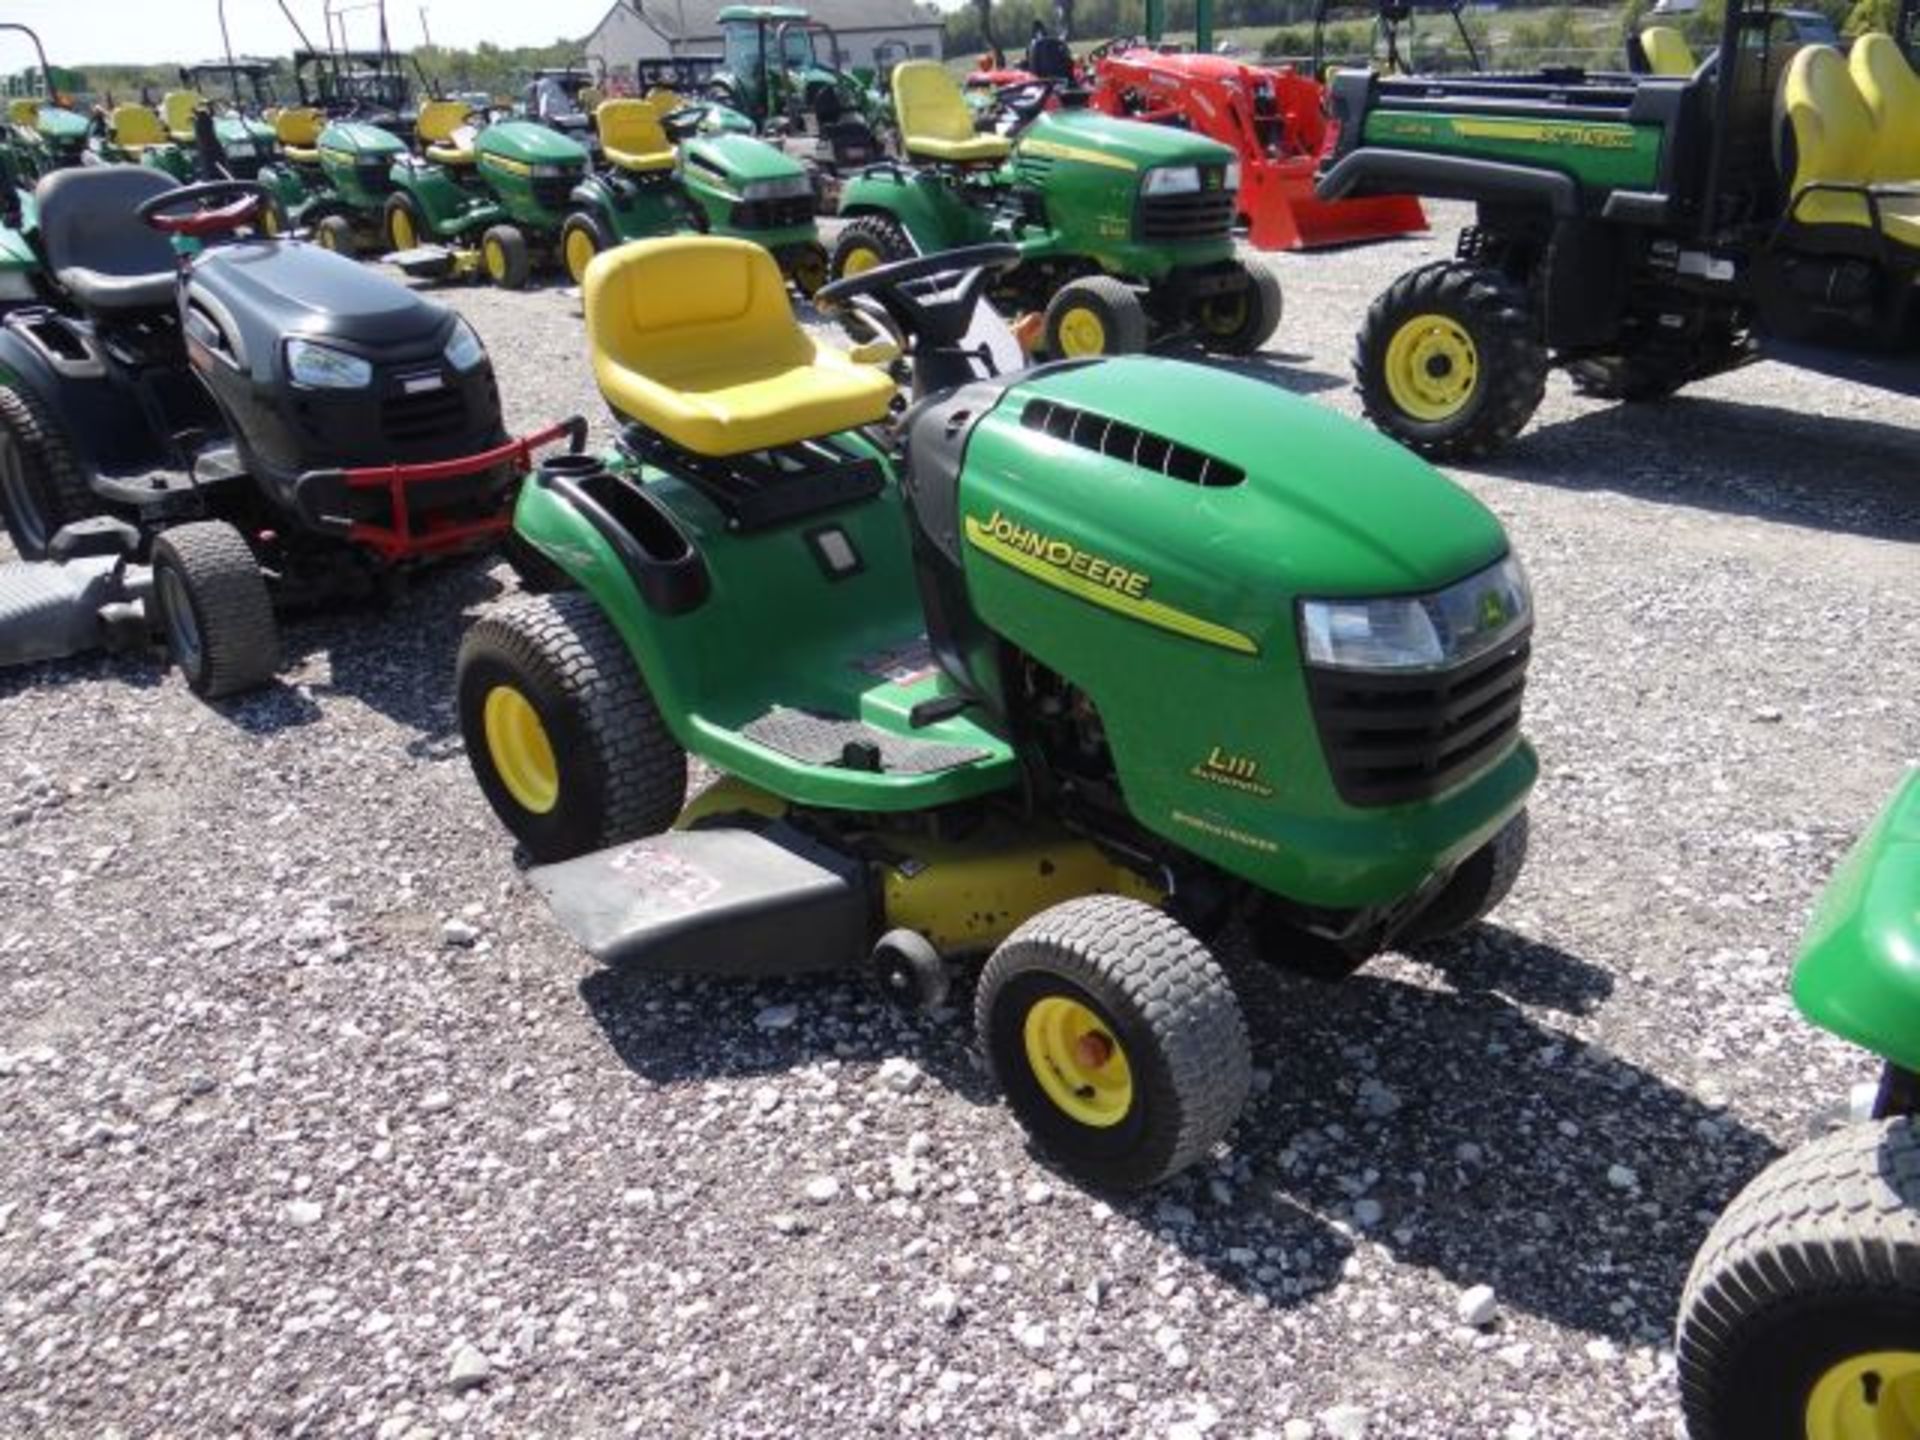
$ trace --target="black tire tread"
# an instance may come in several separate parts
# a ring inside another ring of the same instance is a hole
[[[21,449],[23,462],[30,470],[37,465],[45,483],[38,488],[50,511],[46,516],[48,541],[63,526],[96,514],[101,508],[80,465],[57,424],[36,397],[12,386],[0,386],[0,424],[9,429]],[[39,559],[45,554],[43,546],[30,555],[9,515],[7,528],[22,559]]]
[[[829,260],[828,268],[830,280],[843,279],[845,255],[863,241],[883,257],[883,264],[915,257],[917,251],[908,233],[898,220],[890,215],[866,213],[849,220],[839,233]]]
[[[1284,315],[1284,300],[1279,277],[1264,263],[1242,265],[1253,293],[1249,301],[1255,309],[1241,330],[1229,337],[1209,337],[1209,347],[1221,353],[1236,355],[1251,355],[1257,353],[1279,329]]]
[[[1048,349],[1053,354],[1059,354],[1055,333],[1058,316],[1081,297],[1092,299],[1106,314],[1110,322],[1107,355],[1137,354],[1145,351],[1151,336],[1150,320],[1140,296],[1127,284],[1109,275],[1090,275],[1071,281],[1055,293],[1046,310],[1045,333]]]
[[[278,669],[282,650],[270,593],[252,551],[239,531],[225,521],[200,521],[168,528],[155,542],[153,556],[156,569],[163,565],[177,568],[195,604],[200,643],[206,660],[205,678],[193,688],[209,701],[223,698],[267,683]]]
[[[518,290],[525,288],[531,275],[532,259],[529,244],[523,231],[516,225],[504,223],[487,228],[480,239],[483,246],[490,241],[498,241],[506,257],[505,272],[496,283],[501,289]]]
[[[1251,1049],[1245,1019],[1228,973],[1199,939],[1167,913],[1142,902],[1118,896],[1092,895],[1065,901],[1026,920],[996,950],[983,971],[976,994],[976,1032],[987,1034],[992,1001],[1009,974],[1043,957],[1046,967],[1071,978],[1099,978],[1120,991],[1158,1039],[1164,1051],[1180,1113],[1177,1137],[1154,1173],[1132,1181],[1143,1186],[1158,1182],[1203,1158],[1226,1135],[1243,1109],[1251,1084]]]
[[[1430,943],[1452,937],[1479,923],[1505,900],[1519,877],[1527,859],[1530,828],[1529,813],[1523,810],[1496,834],[1481,851],[1469,857],[1456,874],[1457,884],[1450,880],[1430,904],[1407,925],[1399,937],[1403,944]]]

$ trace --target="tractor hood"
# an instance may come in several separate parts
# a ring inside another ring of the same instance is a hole
[[[371,123],[348,121],[330,122],[321,132],[316,143],[319,148],[358,158],[393,158],[405,152],[405,145],[390,132]]]
[[[583,168],[588,160],[588,153],[579,143],[542,124],[530,121],[508,120],[481,129],[473,146],[482,157],[524,165],[550,165]]]
[[[784,179],[805,173],[798,162],[776,147],[749,135],[726,133],[696,137],[683,147],[683,163],[703,173],[697,178],[735,190],[749,183]]]
[[[260,147],[270,147],[277,143],[274,128],[261,122],[237,115],[227,114],[217,116],[214,123],[216,137],[223,147],[238,144],[250,144]]]
[[[188,298],[223,318],[227,329],[239,332],[249,348],[273,348],[281,337],[304,337],[340,343],[373,359],[405,359],[438,353],[453,323],[449,312],[392,280],[344,256],[303,242],[247,242],[210,248],[195,259]],[[248,359],[258,375],[262,357],[249,353]]]
[[[1174,127],[1113,118],[1088,111],[1063,111],[1043,115],[1022,134],[1015,147],[1016,156],[1030,155],[1141,170],[1160,166],[1188,164],[1225,166],[1236,157],[1231,147]]]
[[[41,106],[36,114],[36,128],[41,135],[57,143],[77,143],[84,140],[88,133],[89,123],[85,117],[67,109],[50,106]]]

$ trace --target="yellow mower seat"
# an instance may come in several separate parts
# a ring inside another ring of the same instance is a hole
[[[618,168],[637,173],[656,173],[672,169],[676,161],[675,151],[660,121],[659,113],[649,101],[637,99],[604,100],[593,113],[606,160]]]
[[[1873,114],[1837,49],[1816,44],[1796,51],[1784,78],[1780,104],[1793,139],[1794,172],[1792,176],[1790,218],[1801,225],[1872,228],[1872,215],[1863,190],[1875,180],[1873,169],[1879,138]],[[1888,239],[1920,250],[1920,198],[1887,195],[1879,198],[1881,225]],[[1853,191],[1808,189],[1823,184],[1854,187]]]
[[[117,148],[136,153],[171,143],[170,136],[157,114],[147,106],[136,104],[120,104],[111,111],[109,122],[113,143]]]
[[[31,98],[15,98],[9,101],[8,114],[10,121],[15,125],[33,128],[38,124],[39,101]]]
[[[980,164],[1003,160],[1011,150],[1011,142],[1003,136],[977,133],[961,90],[941,63],[926,59],[900,63],[892,73],[893,98],[904,150],[908,156],[956,164]]]
[[[1897,44],[1884,33],[1869,33],[1856,40],[1849,54],[1849,71],[1874,120],[1877,136],[1871,169],[1872,179],[1882,183],[1920,183],[1920,78],[1906,60]]]
[[[739,239],[682,235],[623,245],[597,255],[586,271],[582,290],[589,348],[600,391],[615,410],[686,450],[705,456],[727,456],[777,448],[882,420],[887,416],[895,385],[886,374],[810,337],[794,319],[779,266],[765,248]]]
[[[1652,26],[1640,32],[1639,38],[1651,75],[1689,77],[1694,74],[1697,62],[1685,38],[1679,30],[1664,26]]]
[[[318,110],[310,107],[291,107],[279,111],[273,121],[276,138],[283,152],[289,160],[299,164],[317,165],[320,160],[317,144],[318,137],[325,124],[324,118]]]
[[[438,164],[449,166],[473,165],[478,157],[471,146],[453,143],[456,132],[465,125],[471,112],[470,107],[463,102],[451,100],[431,100],[421,106],[416,118],[415,133],[423,145],[426,157]]]
[[[201,96],[189,91],[173,91],[163,96],[161,111],[165,126],[172,139],[178,143],[189,144],[193,142],[194,113],[201,103]]]

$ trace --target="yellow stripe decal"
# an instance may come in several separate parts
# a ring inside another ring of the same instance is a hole
[[[1205,643],[1242,654],[1258,655],[1257,642],[1245,634],[1149,598],[1137,598],[1057,566],[1039,555],[1031,554],[992,534],[977,518],[968,515],[965,525],[968,542],[988,555],[1049,586],[1129,618]]]
[[[1092,149],[1039,139],[1021,141],[1020,148],[1023,152],[1048,158],[1075,161],[1132,172],[1139,168],[1133,161]]]
[[[530,164],[491,153],[483,153],[481,159],[484,164],[515,175],[530,175],[533,169]]]
[[[1561,122],[1532,122],[1491,119],[1453,118],[1449,122],[1455,133],[1461,137],[1533,143],[1564,144],[1590,148],[1631,149],[1635,138],[1631,127]]]

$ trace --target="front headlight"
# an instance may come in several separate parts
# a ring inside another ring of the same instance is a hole
[[[1425,596],[1372,599],[1306,600],[1301,605],[1302,644],[1310,664],[1334,669],[1395,672],[1448,669],[1486,653],[1531,622],[1531,599],[1525,570],[1512,554],[1498,563],[1443,590]]]
[[[466,320],[456,317],[454,326],[443,351],[444,358],[454,369],[464,372],[475,368],[485,360],[486,352],[478,335]]]
[[[535,164],[530,167],[531,177],[538,179],[548,179],[565,178],[576,174],[569,164]]]
[[[231,158],[252,158],[255,154],[255,144],[251,141],[235,141],[224,146],[224,153]]]
[[[813,187],[808,177],[803,173],[776,179],[747,182],[742,188],[742,198],[747,201],[764,201],[811,196]]]
[[[291,378],[296,384],[312,388],[353,389],[367,386],[372,380],[372,365],[364,359],[324,345],[300,339],[291,339],[286,342],[286,355]]]
[[[1143,193],[1148,196],[1189,194],[1198,192],[1202,186],[1198,166],[1188,166],[1158,167],[1147,171],[1143,183]]]
[[[1241,164],[1236,160],[1227,164],[1224,170],[1223,181],[1223,188],[1232,191],[1237,191],[1240,186],[1241,178]]]

